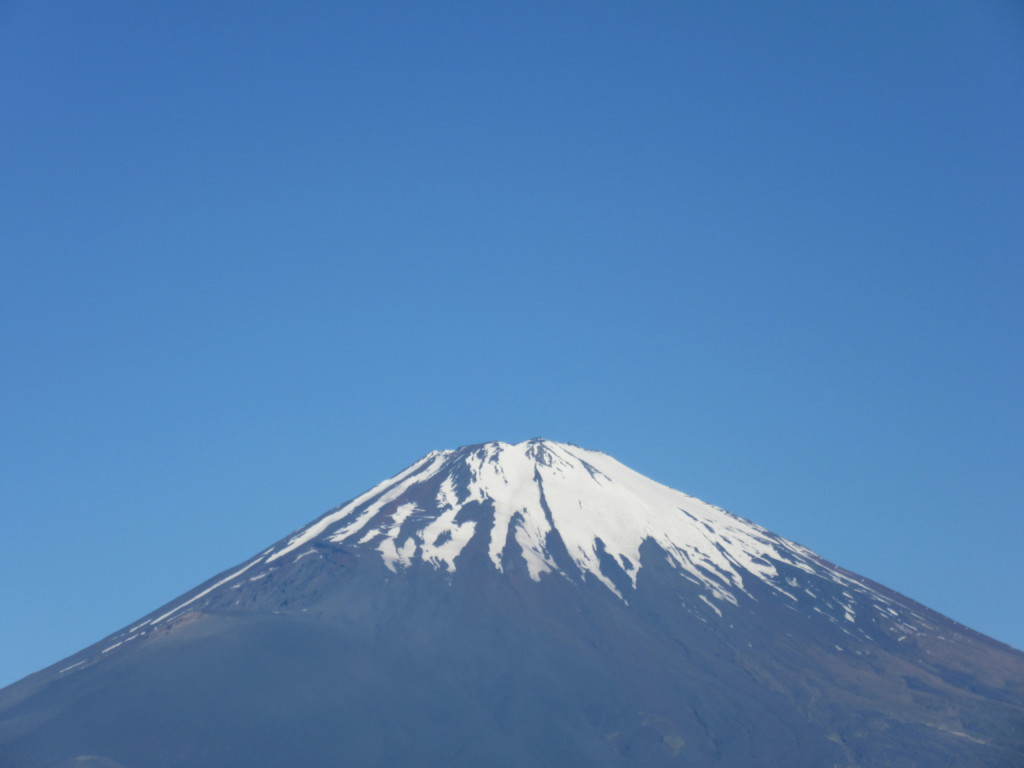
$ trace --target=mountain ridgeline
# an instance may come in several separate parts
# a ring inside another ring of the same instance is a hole
[[[764,766],[1020,768],[1024,763],[1024,655],[739,517],[646,478],[600,452],[540,439],[513,445],[496,442],[433,453],[260,553],[72,657],[0,691],[0,766],[7,768],[93,768],[461,766],[715,766],[741,768]]]

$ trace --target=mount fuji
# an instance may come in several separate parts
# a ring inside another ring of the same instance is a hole
[[[517,444],[495,442],[430,453],[393,477],[91,647],[0,691],[0,766],[7,768],[129,768],[319,766],[681,766],[1004,767],[1024,766],[1024,655],[737,516],[644,477],[603,453],[538,438]]]

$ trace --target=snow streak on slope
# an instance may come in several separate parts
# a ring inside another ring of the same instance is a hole
[[[434,474],[449,452],[433,452],[394,477],[378,485],[335,511],[329,513],[293,536],[285,546],[268,557],[267,562],[272,562],[314,538],[339,521],[348,521],[339,535],[344,539],[349,533],[359,530],[367,520],[374,516],[385,504],[398,496],[411,485]],[[353,510],[361,510],[355,520],[351,520]],[[364,509],[364,503],[378,496],[374,502]]]

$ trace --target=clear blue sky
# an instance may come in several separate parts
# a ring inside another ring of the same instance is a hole
[[[0,2],[0,632],[0,686],[61,659],[255,552],[435,448],[544,436],[603,450],[654,478],[747,517],[999,639],[1023,649],[1024,436],[1024,10],[1013,0],[830,3],[812,2],[221,3],[47,2]]]

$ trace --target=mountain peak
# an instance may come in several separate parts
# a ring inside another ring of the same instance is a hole
[[[848,586],[850,579],[803,547],[710,504],[656,482],[632,470],[605,453],[539,437],[513,444],[497,441],[432,452],[390,478],[296,532],[245,566],[251,576],[302,558],[322,544],[341,545],[363,557],[378,558],[395,573],[422,564],[454,575],[469,548],[479,548],[497,572],[515,565],[524,566],[531,579],[563,578],[576,582],[593,578],[627,603],[649,558],[663,558],[686,580],[701,587],[701,599],[718,612],[723,603],[735,604],[757,584],[795,601],[794,584],[824,578]],[[857,613],[852,596],[827,608],[837,621],[848,620]],[[799,597],[818,594],[810,584]]]
[[[381,563],[393,574],[425,567],[459,580],[524,569],[530,580],[560,579],[579,585],[594,580],[627,604],[646,578],[649,565],[664,573],[666,563],[678,588],[689,591],[718,619],[728,607],[748,606],[769,594],[788,605],[819,613],[846,636],[872,637],[880,630],[875,618],[885,616],[883,635],[900,636],[925,625],[925,618],[911,607],[894,603],[891,593],[821,559],[811,551],[731,513],[643,476],[604,453],[540,437],[513,444],[497,441],[433,451],[389,479],[313,521],[242,565],[128,631],[128,640],[186,612],[220,601],[227,592],[275,574],[277,580],[307,557],[341,549],[364,561]]]
[[[863,766],[952,764],[987,768],[1020,765],[1023,657],[889,590],[824,561],[812,552],[739,517],[642,476],[604,453],[536,437],[516,444],[492,442],[432,452],[394,476],[109,637],[0,694],[0,764],[21,767],[76,765],[94,755],[139,768],[223,764],[226,756],[259,768],[281,765],[499,764],[503,765],[587,764],[606,768],[708,764],[747,768],[791,764]]]

